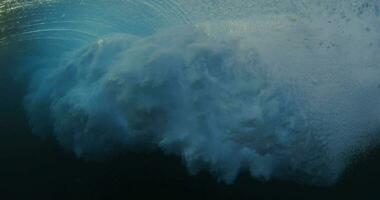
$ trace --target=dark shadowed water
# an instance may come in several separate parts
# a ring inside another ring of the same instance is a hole
[[[348,1],[300,0],[269,1],[259,0],[193,1],[175,0],[155,1],[151,0],[137,1],[92,1],[56,0],[31,1],[3,0],[0,7],[0,199],[189,199],[380,199],[380,149],[378,145],[380,85],[380,67],[379,63],[380,37],[379,1],[353,0]]]

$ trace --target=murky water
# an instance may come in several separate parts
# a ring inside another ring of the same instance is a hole
[[[16,191],[18,180],[40,184],[28,187],[23,183],[20,189],[36,195],[45,188],[48,192],[43,198],[54,198],[59,193],[68,198],[91,197],[96,198],[112,192],[123,197],[122,188],[128,188],[125,196],[140,193],[146,184],[149,189],[164,194],[165,189],[176,188],[182,191],[172,195],[182,195],[189,188],[212,199],[211,193],[217,193],[219,197],[273,197],[272,191],[279,191],[278,195],[297,196],[294,188],[301,188],[300,196],[307,196],[307,191],[333,196],[337,184],[352,183],[371,180],[359,176],[351,180],[350,166],[378,145],[380,113],[380,59],[378,55],[380,44],[379,2],[362,0],[336,1],[287,0],[283,1],[239,0],[209,1],[195,0],[137,1],[133,0],[95,1],[53,0],[31,1],[4,0],[0,4],[0,86],[3,92],[0,100],[3,159],[7,194]],[[371,164],[369,171],[378,175],[376,160],[358,162]],[[330,186],[323,190],[311,186]],[[209,192],[202,191],[202,187],[211,188]],[[255,188],[260,188],[261,192],[255,193]],[[104,191],[96,191],[105,185]]]

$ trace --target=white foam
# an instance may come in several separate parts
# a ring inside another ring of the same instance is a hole
[[[32,127],[36,133],[46,133],[47,128],[52,127],[56,137],[61,144],[82,157],[97,157],[128,149],[151,149],[160,148],[165,151],[182,157],[192,174],[205,168],[228,183],[232,182],[241,170],[249,170],[253,176],[266,179],[275,178],[299,180],[314,184],[333,184],[344,170],[353,154],[367,148],[378,136],[380,113],[380,59],[378,55],[380,42],[378,18],[374,15],[349,16],[325,15],[307,16],[272,13],[236,19],[206,20],[187,26],[174,26],[146,37],[123,34],[107,36],[63,58],[60,66],[52,66],[35,74],[33,84],[25,100]]]

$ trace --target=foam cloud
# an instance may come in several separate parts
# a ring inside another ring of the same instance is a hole
[[[166,30],[144,37],[120,34],[103,37],[92,44],[65,56],[59,66],[47,67],[35,73],[33,82],[25,101],[32,128],[36,134],[53,134],[64,147],[75,152],[79,157],[94,158],[111,155],[116,151],[159,149],[182,157],[191,173],[206,169],[230,184],[241,170],[249,170],[253,176],[266,179],[272,178],[293,179],[315,184],[333,184],[345,168],[347,159],[358,146],[365,146],[374,136],[379,124],[380,110],[377,102],[380,96],[378,87],[379,79],[378,36],[370,33],[363,39],[363,35],[368,33],[361,27],[340,29],[317,23],[312,27],[290,19],[282,22],[285,28],[275,31],[276,27],[265,21],[266,27],[249,25],[252,30],[245,30],[248,21],[212,22],[193,27]],[[218,34],[224,29],[232,26],[243,28],[237,34]],[[351,22],[343,25],[350,27],[361,23]]]

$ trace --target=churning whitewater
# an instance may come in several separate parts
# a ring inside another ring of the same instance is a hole
[[[44,66],[33,72],[31,86],[25,98],[25,105],[33,131],[38,135],[52,134],[63,147],[72,151],[81,158],[102,158],[121,151],[161,150],[181,157],[191,173],[206,169],[225,182],[232,183],[239,173],[247,170],[255,177],[266,180],[274,178],[300,181],[312,184],[330,185],[336,182],[354,155],[365,152],[368,147],[377,143],[380,124],[380,26],[378,9],[359,13],[342,3],[339,12],[329,13],[319,12],[316,5],[311,3],[300,12],[282,13],[272,11],[243,17],[237,15],[211,18],[199,15],[197,19],[188,14],[186,20],[191,23],[159,27],[150,33],[140,34],[126,32],[109,34],[98,38],[93,43],[64,54],[56,66]]]

